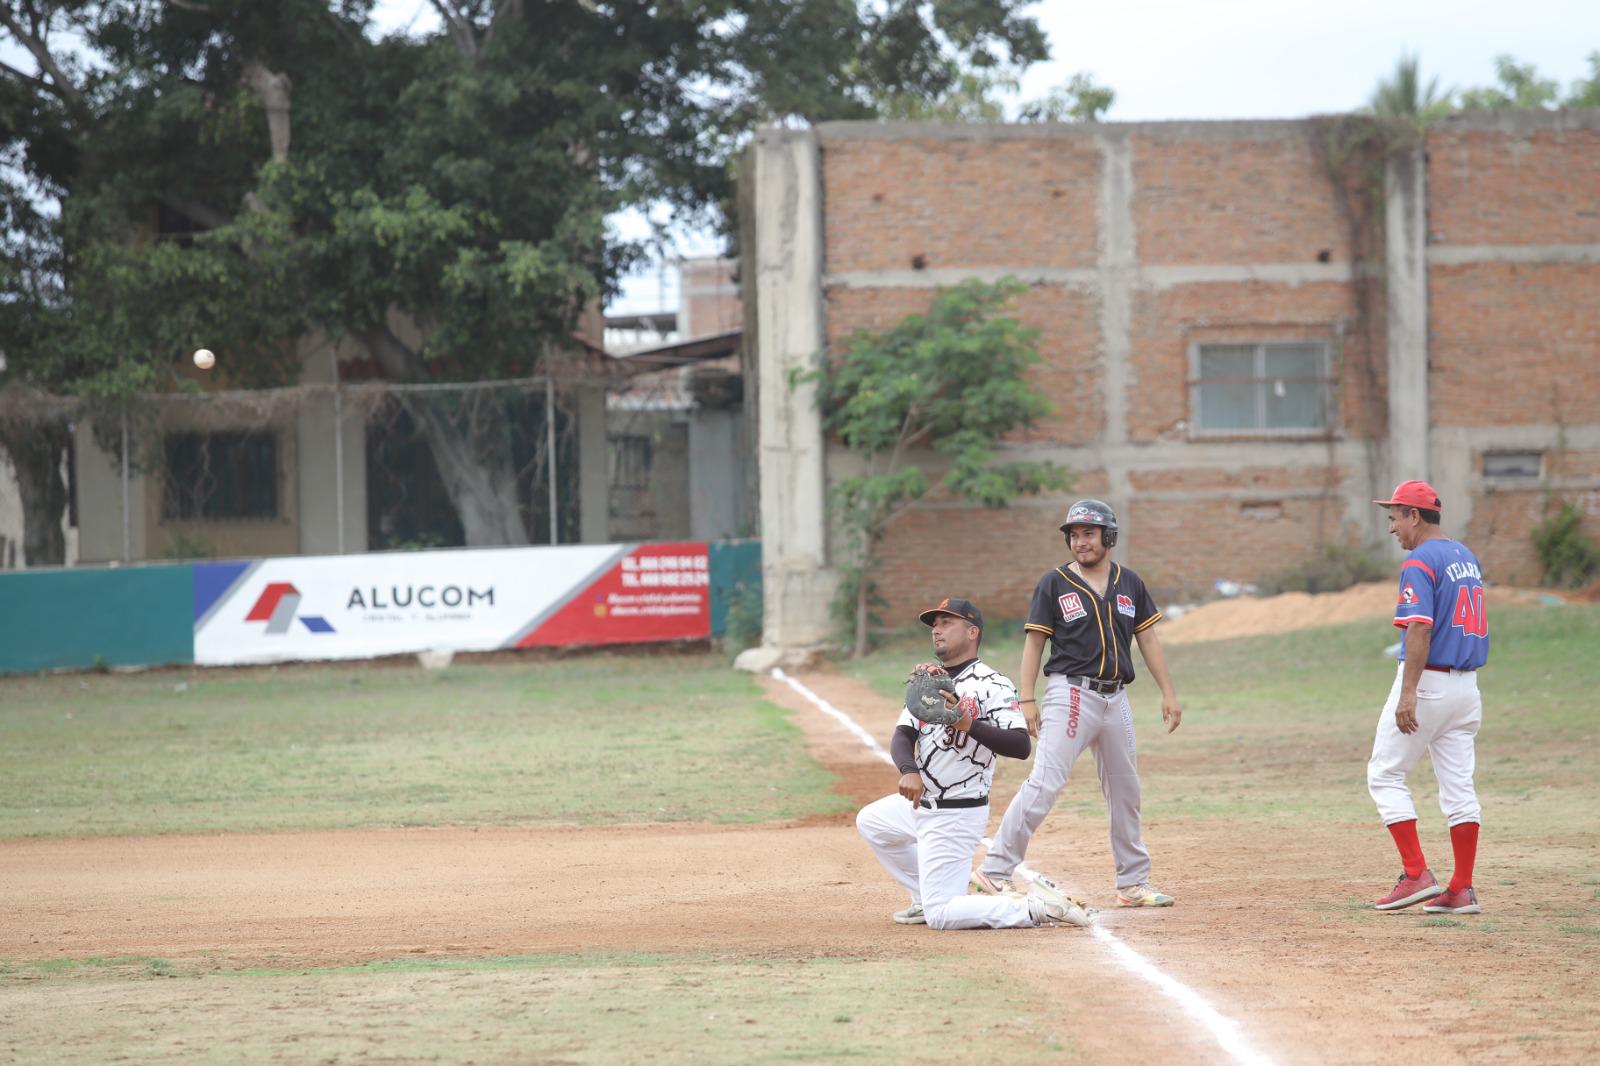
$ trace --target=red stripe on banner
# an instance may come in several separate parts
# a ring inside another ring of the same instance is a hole
[[[545,622],[518,642],[519,647],[614,644],[709,638],[710,634],[709,557],[707,542],[682,542],[642,545],[597,578]]]
[[[268,621],[285,594],[298,594],[293,584],[286,582],[275,582],[268,584],[245,619],[247,621]]]
[[[1433,570],[1420,560],[1406,560],[1402,566],[1402,570],[1411,567],[1419,568],[1428,575],[1430,579],[1437,580],[1436,576]]]

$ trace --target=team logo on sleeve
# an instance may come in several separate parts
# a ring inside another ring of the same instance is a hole
[[[1408,584],[1403,587],[1398,603],[1401,605],[1415,605],[1418,601],[1417,594],[1412,586]]]
[[[1074,591],[1063,595],[1058,598],[1058,604],[1062,613],[1064,621],[1070,622],[1086,616],[1087,612],[1082,605],[1080,595]]]
[[[1135,607],[1131,597],[1119,593],[1116,598],[1116,608],[1119,613],[1131,618],[1135,616]]]

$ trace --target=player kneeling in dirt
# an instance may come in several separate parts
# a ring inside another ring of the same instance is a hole
[[[983,623],[980,610],[967,599],[948,598],[919,617],[932,631],[932,642],[942,670],[930,663],[918,668],[908,686],[908,707],[902,709],[891,743],[891,755],[901,774],[897,792],[861,809],[856,826],[885,868],[910,894],[910,907],[893,915],[902,924],[927,924],[935,929],[1014,928],[1059,923],[1086,926],[1092,922],[1086,909],[1045,878],[1036,878],[1025,895],[967,895],[972,861],[987,824],[995,755],[1024,759],[1032,747],[1013,682],[978,659]],[[909,693],[931,676],[946,691],[918,699]]]

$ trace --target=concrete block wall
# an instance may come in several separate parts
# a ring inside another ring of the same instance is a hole
[[[1336,348],[1341,366],[1366,365],[1384,333],[1349,329],[1355,312],[1348,235],[1308,127],[1300,122],[1023,127],[835,124],[818,129],[824,202],[824,317],[829,350],[839,351],[857,327],[880,328],[928,305],[940,287],[970,276],[1017,276],[1033,285],[1015,304],[1020,321],[1040,331],[1041,365],[1032,378],[1057,409],[1051,417],[1009,443],[1020,452],[1064,463],[1077,473],[1073,492],[991,513],[933,497],[898,521],[882,551],[878,580],[898,617],[931,596],[954,593],[941,552],[960,543],[965,591],[1001,614],[1019,616],[1038,574],[1066,557],[1056,526],[1073,496],[1100,495],[1117,507],[1125,529],[1120,557],[1168,595],[1194,595],[1220,577],[1255,581],[1270,565],[1284,570],[1333,536],[1368,536],[1374,517],[1358,509],[1388,477],[1368,450],[1343,438],[1193,441],[1190,432],[1190,351],[1199,342],[1316,340]],[[1366,427],[1385,417],[1382,376],[1340,373],[1337,425]],[[829,471],[849,461],[834,448]]]
[[[680,318],[677,330],[684,339],[741,329],[743,322],[737,260],[723,258],[686,259],[680,265]]]
[[[881,328],[927,306],[941,288],[969,277],[1017,276],[1032,286],[1015,304],[1019,319],[1040,331],[1045,364],[1032,375],[1056,413],[1008,443],[1016,454],[1066,463],[1079,477],[1072,493],[988,513],[934,495],[895,523],[877,575],[895,617],[909,616],[932,597],[964,592],[1001,616],[1019,616],[1036,576],[1065,556],[1055,526],[1071,497],[1096,494],[1116,506],[1125,528],[1119,556],[1167,598],[1199,594],[1219,578],[1260,582],[1316,555],[1329,543],[1369,546],[1398,558],[1372,499],[1406,477],[1430,478],[1446,500],[1445,532],[1467,538],[1496,579],[1526,583],[1539,580],[1528,532],[1552,499],[1571,498],[1600,517],[1600,114],[1526,114],[1452,118],[1388,160],[1369,261],[1355,262],[1350,223],[1320,148],[1321,127],[1313,121],[1008,126],[836,123],[813,131],[820,237],[820,277],[781,291],[787,298],[815,290],[824,351],[841,352],[855,328]],[[1197,438],[1192,425],[1190,352],[1200,343],[1324,342],[1333,354],[1332,431],[1298,438]],[[1484,453],[1526,450],[1541,454],[1541,476],[1531,481],[1484,476]],[[825,507],[825,485],[852,463],[836,446],[825,446],[825,477],[797,507]],[[758,186],[754,214],[792,209],[797,200]],[[777,311],[771,286],[757,317]],[[766,389],[776,381],[757,351]],[[964,588],[949,585],[956,558]]]
[[[1431,127],[1428,137],[1428,280],[1432,463],[1440,493],[1462,500],[1455,526],[1484,559],[1489,575],[1511,583],[1535,583],[1543,576],[1528,532],[1563,500],[1585,511],[1588,533],[1600,537],[1600,115],[1578,111],[1562,113],[1511,113],[1450,119]],[[1540,478],[1512,480],[1485,475],[1484,460],[1497,452],[1537,453],[1543,459]]]

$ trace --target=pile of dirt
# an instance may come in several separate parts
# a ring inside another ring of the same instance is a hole
[[[1600,581],[1596,581],[1583,589],[1569,594],[1567,599],[1585,603],[1600,603]]]
[[[1361,584],[1336,593],[1314,594],[1295,592],[1268,597],[1245,597],[1214,601],[1183,611],[1159,626],[1164,643],[1186,643],[1246,636],[1340,624],[1367,619],[1391,618],[1396,602],[1396,586],[1392,581]],[[1490,589],[1490,604],[1552,604],[1582,598],[1592,590],[1600,603],[1600,583],[1580,594],[1557,594],[1544,590],[1496,586]]]

